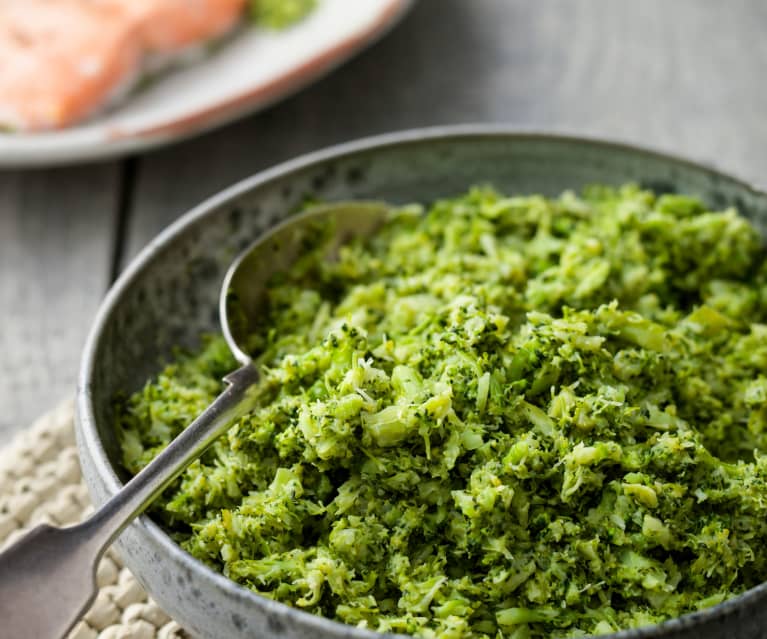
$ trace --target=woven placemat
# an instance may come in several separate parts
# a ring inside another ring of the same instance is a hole
[[[93,510],[87,488],[83,483],[75,444],[72,402],[67,402],[38,420],[28,429],[18,434],[11,443],[0,450],[0,549],[4,548],[30,528],[40,523],[62,526],[78,522]],[[96,600],[84,618],[71,632],[68,639],[186,639],[190,636],[152,601],[122,562],[115,550],[109,549],[98,567],[97,576],[99,592]]]

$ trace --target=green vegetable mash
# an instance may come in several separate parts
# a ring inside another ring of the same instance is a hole
[[[323,263],[313,251],[292,272],[272,283],[268,320],[251,342],[263,372],[259,408],[242,419],[168,490],[154,512],[190,554],[258,593],[320,615],[373,629],[435,637],[575,638],[650,624],[717,603],[767,579],[767,271],[758,232],[734,210],[712,212],[690,196],[657,195],[632,185],[617,189],[598,186],[557,198],[506,196],[484,187],[431,205],[399,207],[375,239],[345,247],[336,263]],[[139,392],[119,403],[118,430],[127,469],[137,473],[213,399],[234,364],[221,337],[208,337],[199,353],[182,355]]]
[[[318,0],[249,0],[249,8],[252,19],[259,25],[271,29],[283,29],[303,19],[316,8]]]

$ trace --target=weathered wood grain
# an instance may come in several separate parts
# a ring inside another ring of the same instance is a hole
[[[767,175],[767,86],[764,81],[767,68],[767,5],[758,0],[717,3],[696,0],[627,2],[607,0],[475,0],[420,0],[411,16],[383,41],[314,87],[264,113],[205,136],[147,156],[140,161],[134,211],[129,224],[125,258],[130,257],[162,228],[204,197],[253,172],[306,151],[361,136],[403,128],[446,123],[489,121],[619,138],[707,160],[754,180]]]
[[[0,443],[5,442],[13,431],[19,429],[64,398],[73,396],[81,348],[98,303],[108,284],[119,179],[118,165],[111,164],[57,170],[0,173],[0,351]]]

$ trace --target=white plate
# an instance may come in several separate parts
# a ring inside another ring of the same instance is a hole
[[[147,86],[128,96],[123,103],[103,115],[84,124],[57,131],[33,134],[21,133],[0,133],[0,167],[19,167],[61,164],[107,158],[146,149],[197,134],[269,105],[324,75],[382,35],[402,17],[412,4],[412,0],[320,0],[317,9],[303,21],[285,30],[275,31],[246,27],[205,58],[180,68],[168,71]]]

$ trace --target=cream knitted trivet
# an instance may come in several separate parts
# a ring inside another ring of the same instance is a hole
[[[67,402],[35,422],[32,427],[18,434],[11,443],[0,450],[0,549],[4,548],[31,527],[42,522],[60,526],[76,523],[93,510],[87,489],[82,480],[74,436],[72,403]],[[152,601],[121,561],[114,550],[109,549],[98,567],[97,578],[99,593],[91,609],[69,635],[69,639],[184,639],[190,636]]]

